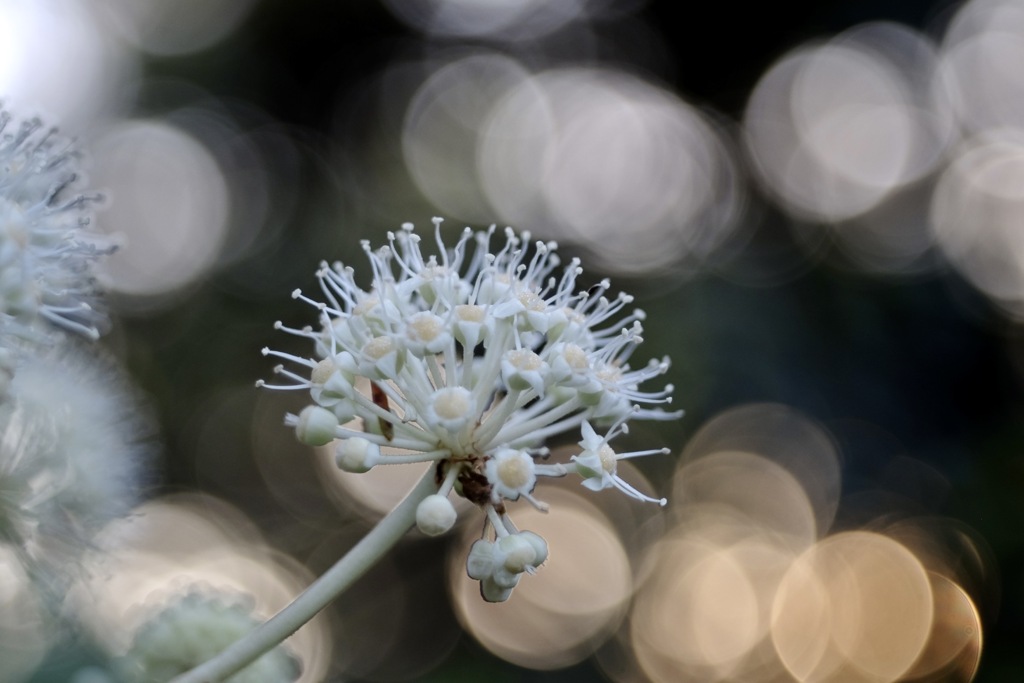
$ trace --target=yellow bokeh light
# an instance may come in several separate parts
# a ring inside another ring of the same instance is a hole
[[[923,650],[932,627],[934,608],[930,583],[924,568],[909,550],[889,538],[869,532],[855,531],[834,535],[818,543],[797,560],[782,582],[773,607],[772,637],[781,660],[798,680],[809,683],[831,680],[839,674],[843,680],[896,681],[909,670]]]

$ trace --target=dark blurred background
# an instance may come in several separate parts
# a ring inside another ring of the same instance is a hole
[[[290,297],[293,288],[313,289],[318,262],[340,260],[366,275],[359,240],[378,245],[405,220],[427,232],[432,215],[444,216],[449,240],[465,225],[512,224],[583,258],[588,283],[607,276],[649,314],[638,362],[668,354],[680,422],[636,425],[629,444],[671,447],[673,456],[640,462],[637,477],[671,501],[665,513],[600,497],[573,539],[553,541],[549,567],[549,591],[482,614],[464,598],[458,571],[479,522],[467,511],[464,532],[439,541],[412,538],[335,607],[298,648],[308,660],[306,680],[414,681],[931,680],[1024,680],[1021,648],[1024,395],[1024,3],[1011,1],[707,3],[577,0],[558,2],[245,0],[133,3],[126,0],[7,2],[0,24],[0,90],[10,107],[58,119],[86,153],[90,183],[110,196],[97,224],[125,239],[109,270],[115,328],[107,340],[154,402],[165,451],[141,535],[165,541],[138,545],[124,572],[150,572],[120,595],[152,600],[179,575],[255,593],[265,611],[327,567],[364,532],[393,482],[366,489],[329,471],[330,456],[300,447],[281,421],[302,397],[253,388],[271,369],[261,347],[309,353],[271,324],[313,325],[313,311]],[[817,642],[784,629],[793,558],[820,546],[815,587],[846,571],[862,593],[850,617],[810,664],[793,642]],[[114,636],[94,636],[48,660],[35,680],[54,680],[119,642]],[[584,536],[615,546],[593,566],[625,568],[625,581],[579,565],[555,574]],[[883,656],[871,649],[889,630],[923,634]],[[713,458],[737,451],[757,457],[745,464]],[[117,610],[85,619],[106,625],[120,618]],[[579,492],[555,487],[544,501]]]

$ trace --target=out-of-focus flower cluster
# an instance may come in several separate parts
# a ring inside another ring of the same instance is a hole
[[[87,547],[90,536],[105,523],[128,512],[137,497],[147,448],[140,440],[145,434],[146,420],[138,414],[137,398],[119,375],[117,366],[110,360],[66,343],[28,353],[24,348],[0,404],[0,543],[11,543],[33,573],[42,572],[41,579],[54,580],[73,566],[76,556]]]
[[[19,121],[0,107],[0,565],[8,589],[18,592],[17,609],[0,621],[0,679],[17,681],[29,676],[73,615],[64,600],[87,573],[86,563],[97,533],[112,521],[128,515],[143,489],[146,466],[151,462],[150,427],[145,406],[113,359],[91,343],[108,324],[98,304],[97,270],[101,257],[113,250],[110,241],[91,231],[91,208],[100,196],[75,190],[81,180],[75,148],[37,118]],[[241,606],[192,595],[165,610],[135,635],[133,649],[122,659],[124,680],[164,680],[174,661],[187,667],[205,659],[252,627],[253,620]],[[295,663],[279,652],[237,680],[282,681],[295,676]]]
[[[244,597],[235,596],[233,600],[221,594],[207,595],[197,591],[182,596],[165,606],[139,629],[128,652],[119,662],[119,670],[125,680],[141,683],[162,683],[206,661],[249,632],[260,623],[252,614],[252,608]],[[296,680],[299,666],[282,645],[264,655],[237,674],[228,679],[228,683],[266,683]]]
[[[94,308],[95,294],[93,267],[96,258],[112,249],[107,240],[89,230],[91,218],[88,208],[101,197],[97,194],[69,194],[81,175],[76,167],[76,154],[70,144],[36,118],[15,124],[10,113],[0,108],[0,323],[4,332],[29,332],[45,321],[94,339],[98,337],[105,317]]]
[[[8,544],[26,565],[26,570],[53,588],[60,586],[77,556],[100,525],[126,512],[135,499],[142,460],[139,443],[143,430],[139,410],[113,362],[85,346],[81,338],[96,339],[105,325],[105,316],[97,310],[94,271],[98,257],[109,250],[102,238],[89,231],[89,206],[99,198],[96,194],[65,196],[79,179],[75,152],[70,144],[36,118],[16,123],[10,112],[0,110],[0,408],[0,543]]]
[[[388,235],[388,244],[376,251],[363,242],[373,275],[368,291],[357,285],[352,267],[323,264],[318,272],[323,301],[293,292],[320,312],[319,328],[278,328],[311,341],[315,354],[306,358],[264,348],[264,354],[280,357],[296,370],[280,365],[274,371],[289,380],[272,388],[308,390],[314,403],[286,419],[303,442],[320,447],[337,439],[336,462],[344,471],[363,472],[381,464],[436,463],[437,493],[424,499],[417,510],[417,526],[428,535],[442,534],[454,525],[457,514],[448,496],[453,491],[482,508],[486,515],[485,534],[470,553],[468,569],[488,601],[505,601],[523,573],[544,562],[549,551],[541,536],[517,529],[507,512],[506,503],[522,499],[543,510],[546,506],[532,494],[539,478],[576,474],[589,489],[618,488],[636,499],[665,503],[633,488],[616,473],[618,460],[665,451],[616,452],[608,441],[626,431],[629,419],[671,419],[680,415],[660,408],[671,401],[672,385],[651,392],[640,385],[668,370],[668,358],[633,369],[628,360],[642,339],[643,311],[623,312],[633,299],[625,294],[609,297],[607,280],[577,292],[577,281],[582,271],[576,258],[562,268],[554,243],[537,242],[531,251],[528,232],[519,237],[509,228],[494,250],[495,229],[475,232],[467,228],[452,249],[441,240],[441,219],[434,219],[437,255],[425,255],[411,223]],[[580,429],[580,451],[567,462],[549,463],[546,439]],[[594,426],[608,427],[603,437]]]

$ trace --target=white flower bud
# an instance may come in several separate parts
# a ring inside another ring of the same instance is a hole
[[[547,543],[541,536],[531,531],[520,531],[517,535],[531,545],[534,550],[534,558],[530,566],[536,567],[542,564],[547,560],[549,552]]]
[[[511,595],[514,585],[506,587],[500,585],[492,579],[486,578],[481,581],[481,596],[488,602],[496,603],[507,601]],[[516,575],[516,581],[518,581],[518,575]]]
[[[475,580],[484,580],[489,578],[493,574],[495,559],[495,543],[484,539],[479,539],[472,546],[467,559],[467,573],[469,577]]]
[[[517,574],[524,572],[528,567],[535,566],[536,552],[534,547],[529,540],[522,538],[520,534],[513,534],[502,538],[498,542],[498,546],[504,555],[503,562],[503,567],[509,572]]]
[[[429,536],[438,536],[451,529],[458,517],[454,507],[447,497],[439,494],[432,494],[421,501],[416,510],[416,523],[421,532]]]
[[[354,437],[340,441],[336,449],[335,458],[337,466],[344,471],[354,473],[364,473],[376,465],[380,457],[380,450],[378,446],[361,437]]]
[[[355,376],[353,370],[355,361],[348,353],[341,353],[333,359],[323,359],[312,369],[310,393],[313,400],[322,407],[331,410],[338,419],[339,424],[352,420],[358,413],[352,397],[356,392],[353,384]]]
[[[503,565],[495,568],[490,577],[484,580],[484,583],[493,582],[496,586],[510,590],[516,586],[521,578],[522,572],[515,572],[507,570]]]
[[[334,413],[318,406],[310,405],[303,409],[299,414],[296,429],[296,435],[301,442],[310,446],[321,446],[331,442],[336,438],[336,430],[339,426],[338,419]]]

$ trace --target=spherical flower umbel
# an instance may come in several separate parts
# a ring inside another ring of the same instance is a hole
[[[57,135],[56,128],[46,128],[38,118],[15,124],[11,115],[0,106],[0,333],[31,334],[46,323],[92,338],[98,337],[106,319],[95,307],[94,265],[98,257],[112,250],[109,240],[89,230],[91,218],[89,207],[101,198],[98,194],[72,194],[80,178],[76,155],[68,142]]]
[[[436,254],[427,256],[411,223],[388,235],[388,244],[376,250],[362,243],[373,275],[369,291],[357,285],[352,267],[323,263],[317,274],[321,292],[315,299],[297,290],[292,295],[319,311],[319,328],[275,327],[311,341],[313,356],[297,356],[269,349],[262,352],[287,361],[274,370],[288,381],[263,387],[308,391],[314,403],[286,420],[305,444],[320,445],[337,438],[337,465],[350,472],[363,472],[377,465],[435,462],[437,490],[416,514],[420,527],[427,534],[442,533],[454,523],[454,510],[439,502],[454,492],[482,508],[487,518],[484,536],[470,554],[469,575],[480,581],[485,600],[505,600],[523,572],[531,572],[548,557],[546,545],[536,534],[516,529],[505,504],[521,499],[543,510],[547,507],[532,494],[539,478],[579,474],[585,487],[597,490],[612,486],[639,500],[662,502],[638,492],[619,477],[614,466],[619,458],[665,451],[660,449],[616,456],[606,445],[632,419],[669,420],[682,414],[661,409],[671,401],[672,385],[651,392],[640,385],[668,371],[668,358],[633,369],[627,361],[642,339],[643,311],[623,312],[633,299],[626,294],[608,297],[609,281],[577,292],[581,268],[577,258],[562,267],[553,242],[529,244],[530,236],[505,229],[503,240],[492,250],[495,228],[476,232],[466,228],[453,248],[441,241],[441,219],[434,219]],[[566,463],[550,463],[546,440],[579,429],[583,451]],[[607,436],[599,437],[593,425],[610,426]],[[363,428],[350,424],[358,417]]]
[[[124,680],[140,683],[162,683],[206,661],[248,633],[260,623],[252,614],[251,598],[194,590],[175,599],[161,609],[139,628],[128,652],[117,663]],[[278,646],[227,680],[231,683],[285,683],[296,680],[300,673],[299,663],[283,646]]]

